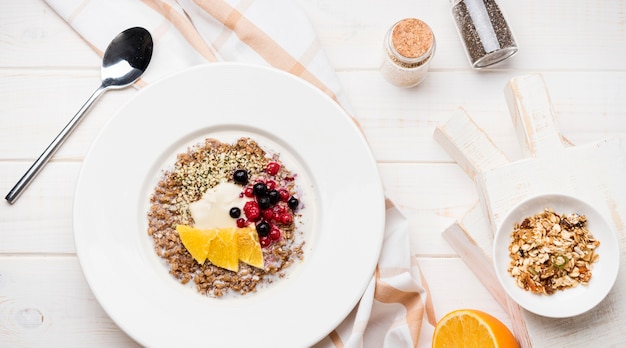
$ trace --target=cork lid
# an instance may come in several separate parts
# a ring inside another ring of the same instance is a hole
[[[407,18],[398,22],[393,28],[391,35],[391,44],[397,53],[402,56],[408,58],[418,58],[427,54],[433,45],[434,37],[432,30],[425,22],[415,18]]]

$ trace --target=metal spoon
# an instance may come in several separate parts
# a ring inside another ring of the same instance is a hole
[[[11,190],[5,198],[10,204],[14,203],[25,189],[36,176],[82,119],[86,112],[97,98],[106,90],[124,88],[135,82],[145,71],[151,59],[153,50],[153,41],[151,35],[146,29],[139,27],[134,27],[126,30],[117,35],[108,46],[104,54],[101,71],[102,83],[86,102],[23,176]]]

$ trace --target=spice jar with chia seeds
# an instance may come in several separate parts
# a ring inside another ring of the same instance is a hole
[[[395,23],[386,33],[383,45],[383,60],[380,67],[380,71],[384,78],[391,84],[402,87],[412,87],[417,85],[423,81],[426,76],[435,51],[435,37],[430,27],[424,22],[415,18],[405,18]]]
[[[502,61],[512,56],[519,50],[512,32],[503,14],[495,0],[451,0],[452,6],[451,12],[458,32],[471,64],[475,68],[482,68],[487,67]]]

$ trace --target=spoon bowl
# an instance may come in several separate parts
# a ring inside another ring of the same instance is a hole
[[[124,88],[134,83],[146,70],[151,60],[153,49],[153,42],[151,34],[145,29],[140,27],[135,27],[124,30],[111,41],[104,54],[101,70],[101,84],[77,113],[61,131],[5,197],[11,205],[16,201],[30,183],[38,174],[82,119],[86,112],[98,97],[106,90]]]
[[[116,89],[127,87],[136,81],[144,72],[147,68],[151,59],[153,48],[153,43],[152,38],[149,32],[143,28],[135,27],[126,30],[116,36],[107,49],[104,55],[101,70],[102,82],[103,86]]]

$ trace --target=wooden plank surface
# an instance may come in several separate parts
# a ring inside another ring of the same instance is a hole
[[[77,258],[73,255],[48,255],[44,256],[0,256],[0,320],[1,324],[0,346],[7,347],[59,346],[120,347],[137,347],[136,343],[121,331],[111,320],[100,306],[84,280]]]
[[[562,135],[576,145],[586,144],[614,136],[626,144],[626,1],[499,1],[519,42],[520,52],[506,63],[484,72],[470,69],[453,24],[448,1],[407,0],[359,2],[355,0],[298,0],[312,21],[378,161],[385,190],[408,217],[414,249],[432,291],[437,318],[456,308],[478,308],[493,314],[510,326],[511,319],[440,234],[457,219],[465,216],[467,223],[480,217],[465,214],[479,199],[473,182],[431,135],[461,105],[512,162],[523,158],[502,88],[511,77],[538,72],[543,76],[551,98],[555,119]],[[51,163],[15,206],[0,205],[0,347],[95,346],[135,347],[135,343],[105,315],[85,282],[76,259],[71,228],[73,193],[83,157],[101,128],[122,104],[136,94],[133,89],[105,93]],[[6,192],[99,84],[99,57],[41,0],[0,1],[0,191]],[[438,48],[426,81],[415,89],[403,90],[387,84],[377,71],[383,35],[392,23],[407,16],[422,18],[434,29]],[[580,347],[588,344],[584,337],[577,338]],[[559,346],[559,336],[546,346]],[[464,283],[463,292],[451,284]]]

